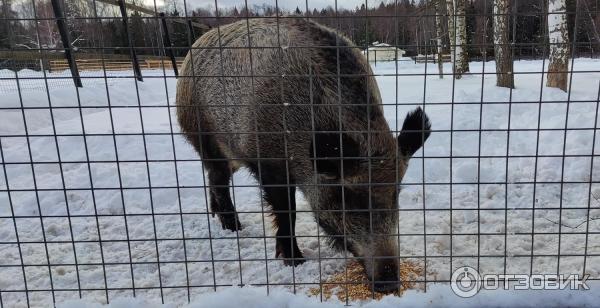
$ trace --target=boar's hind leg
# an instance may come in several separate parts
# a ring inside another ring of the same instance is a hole
[[[208,172],[208,176],[210,189],[210,206],[213,217],[216,213],[217,214],[224,229],[228,229],[232,231],[241,230],[241,227],[238,216],[231,199],[229,189],[229,182],[231,178],[231,171],[229,165],[226,161],[220,162],[211,162],[203,162]]]
[[[295,187],[286,185],[286,181],[276,180],[270,179],[268,173],[263,171],[262,175],[262,183],[266,201],[272,206],[274,219],[274,224],[277,229],[276,236],[276,257],[281,256],[284,260],[284,264],[296,266],[304,262],[302,254],[298,246],[295,236],[296,205],[295,200]],[[278,173],[279,170],[274,170],[273,173]]]
[[[229,183],[232,175],[232,171],[226,157],[223,155],[214,141],[214,137],[210,135],[202,135],[200,139],[202,140],[201,154],[203,158],[203,164],[207,172],[209,181],[210,207],[213,216],[217,214],[224,229],[227,229],[232,231],[241,230],[238,216],[231,199],[229,188]],[[195,146],[198,142],[193,142]],[[199,151],[199,147],[196,147]]]

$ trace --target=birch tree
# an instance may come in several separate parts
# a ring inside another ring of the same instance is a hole
[[[446,0],[448,20],[448,30],[450,42],[450,50],[454,73],[455,78],[459,79],[462,78],[462,74],[469,71],[468,55],[466,50],[467,36],[466,31],[465,0]]]
[[[496,68],[497,86],[501,87],[514,88],[513,61],[509,43],[509,12],[510,0],[494,0],[493,13],[493,27],[494,49],[494,53],[496,64]]]
[[[448,23],[448,32],[450,48],[451,62],[455,64],[455,55],[456,57],[455,48],[456,43],[455,32],[455,27],[454,23],[455,19],[454,12],[454,6],[453,1],[455,0],[446,0],[446,8]]]
[[[467,42],[466,22],[465,9],[466,4],[466,0],[455,0],[454,6],[455,12],[454,11],[455,19],[455,35],[456,47],[455,45],[456,61],[454,67],[454,72],[457,79],[461,78],[463,73],[469,72],[469,62],[467,50],[466,46]]]
[[[568,34],[567,25],[566,2],[565,0],[549,0],[548,11],[548,29],[550,49],[548,74],[546,86],[559,88],[567,92],[568,78],[568,61],[569,57]]]
[[[435,20],[437,47],[437,59],[439,75],[439,79],[443,79],[443,46],[442,42],[443,42],[442,38],[443,34],[441,15],[442,0],[434,0],[435,8]]]

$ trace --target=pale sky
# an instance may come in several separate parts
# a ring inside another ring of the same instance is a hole
[[[306,0],[277,0],[277,4],[281,9],[292,10],[298,7],[303,11],[306,9]],[[210,7],[214,9],[215,5],[215,0],[185,0],[188,10],[200,7]],[[324,8],[328,6],[335,7],[335,0],[308,0],[308,6],[310,10]],[[235,6],[238,8],[243,8],[246,4],[246,0],[217,0],[217,4],[219,8],[229,8]],[[352,9],[365,3],[365,0],[337,0],[337,4],[338,8]],[[263,3],[271,6],[276,6],[276,0],[247,0],[248,6],[251,7],[255,5],[262,6]],[[382,0],[366,0],[369,7],[377,7]],[[153,5],[154,0],[145,0],[148,5]],[[163,0],[156,0],[157,4],[162,4]],[[183,6],[183,0],[178,0],[181,6]]]

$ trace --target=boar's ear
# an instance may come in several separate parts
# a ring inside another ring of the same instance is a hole
[[[417,109],[407,114],[403,124],[402,129],[397,139],[400,153],[406,157],[410,158],[414,153],[420,149],[428,138],[431,132],[431,124],[429,118],[419,106]]]
[[[343,160],[343,177],[352,176],[354,172],[359,166],[360,158],[359,143],[346,134],[334,132],[331,133],[315,133],[309,151],[310,158],[316,165],[317,173],[321,174],[330,179],[339,179],[342,175],[341,169]]]

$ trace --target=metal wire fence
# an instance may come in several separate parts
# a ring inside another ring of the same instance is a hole
[[[493,0],[464,2],[466,13],[450,13],[446,3],[397,1],[318,4],[277,1],[263,5],[211,1],[209,9],[199,9],[190,1],[165,3],[86,0],[5,2],[1,22],[9,32],[0,37],[0,160],[0,302],[3,307],[45,306],[79,298],[106,304],[119,297],[140,297],[165,303],[184,304],[207,292],[250,285],[270,290],[285,289],[328,300],[331,294],[347,304],[360,299],[348,286],[365,286],[371,299],[379,296],[377,291],[400,289],[428,290],[432,284],[453,282],[453,271],[468,265],[482,274],[579,274],[591,281],[600,279],[600,191],[595,143],[600,99],[600,62],[598,58],[598,1],[578,0],[555,13],[545,1],[513,1],[507,14],[493,11]],[[507,16],[507,40],[513,71],[497,72],[494,56],[494,17]],[[547,86],[552,46],[567,46],[567,90]],[[548,21],[563,16],[567,42],[550,39]],[[515,88],[496,87],[496,78],[504,73],[513,76]],[[469,69],[457,72],[461,51],[470,54]],[[460,21],[464,16],[466,39],[459,43]],[[363,278],[353,281],[357,265]]]

